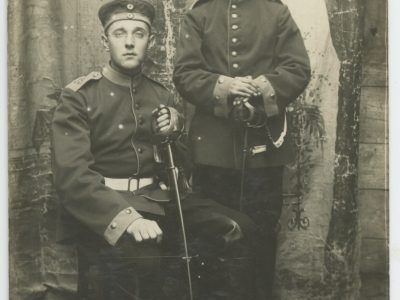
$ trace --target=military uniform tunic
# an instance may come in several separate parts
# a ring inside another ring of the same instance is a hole
[[[141,74],[131,78],[115,71],[109,65],[100,72],[94,72],[73,82],[62,91],[60,102],[55,111],[53,125],[54,180],[64,213],[60,223],[60,240],[70,239],[77,245],[79,259],[89,268],[80,272],[81,278],[88,278],[103,296],[94,296],[94,299],[137,299],[125,293],[135,294],[137,290],[134,283],[134,276],[139,276],[141,284],[139,291],[152,294],[161,292],[160,282],[156,282],[161,275],[159,260],[166,248],[171,247],[176,259],[169,262],[180,264],[182,260],[179,251],[180,231],[175,201],[170,200],[169,192],[159,184],[166,167],[155,159],[162,151],[154,150],[154,135],[151,128],[152,111],[161,104],[173,106],[173,97],[163,86]],[[210,199],[195,193],[182,194],[182,208],[191,251],[197,251],[189,254],[204,257],[216,255],[230,257],[232,253],[251,252],[243,242],[253,238],[256,231],[255,225],[246,215],[223,206]],[[142,216],[158,223],[163,232],[163,246],[148,241],[136,242],[133,236],[124,233],[131,223]],[[140,178],[155,177],[154,183],[132,192],[115,190],[104,184],[107,178]],[[209,287],[202,289],[202,293],[211,293],[222,284],[219,279]],[[247,273],[248,264],[243,264],[241,274]],[[228,293],[238,294],[237,289],[231,288]],[[205,269],[208,264],[203,262],[200,269]],[[162,299],[157,295],[154,299]]]
[[[276,225],[280,217],[282,206],[282,183],[283,165],[291,161],[294,153],[285,119],[286,107],[303,92],[310,78],[309,59],[299,30],[285,5],[267,0],[198,0],[186,15],[182,25],[174,73],[174,81],[177,89],[184,99],[195,106],[196,110],[190,127],[190,139],[197,168],[194,177],[195,187],[209,197],[229,207],[242,209],[262,230],[263,235],[254,246],[258,254],[256,267],[248,274],[261,287],[252,295],[243,299],[272,299],[272,290],[276,252]],[[230,115],[234,100],[229,94],[229,89],[234,77],[244,77],[250,75],[260,89],[261,95],[250,99],[257,109],[264,111],[267,117],[267,126],[248,129],[248,147],[267,145],[267,151],[248,157],[242,191],[241,186],[242,173],[238,170],[242,167],[244,140],[244,126],[231,120]],[[238,197],[243,192],[244,198]]]
[[[131,78],[114,71],[109,65],[101,72],[94,72],[73,82],[62,91],[60,103],[56,109],[53,122],[54,167],[55,185],[64,208],[73,219],[64,216],[64,223],[69,220],[68,224],[62,224],[61,237],[68,235],[77,223],[82,224],[90,230],[105,238],[110,244],[114,245],[130,223],[141,217],[137,210],[160,215],[164,214],[163,208],[157,201],[169,200],[169,195],[155,184],[135,193],[115,191],[104,184],[104,177],[115,178],[134,178],[152,177],[156,174],[159,167],[154,158],[153,144],[151,140],[151,112],[161,104],[173,106],[173,99],[170,93],[160,84],[141,74]]]
[[[294,156],[288,141],[289,134],[285,134],[285,110],[288,104],[293,101],[302,93],[310,78],[309,61],[300,32],[285,5],[265,0],[199,0],[186,15],[182,25],[174,74],[174,80],[177,89],[185,100],[195,105],[196,111],[191,126],[191,140],[195,162],[201,164],[229,168],[240,168],[241,164],[243,132],[237,129],[228,116],[233,102],[228,96],[229,84],[235,76],[252,76],[256,81],[263,94],[255,100],[268,116],[268,126],[271,132],[273,141],[286,140],[277,148],[271,146],[267,153],[255,155],[249,159],[249,166],[255,168],[285,164]],[[248,146],[265,145],[268,139],[264,128],[260,129],[250,129]]]

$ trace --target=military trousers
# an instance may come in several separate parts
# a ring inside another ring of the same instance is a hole
[[[141,212],[144,217],[157,221],[163,231],[163,241],[160,245],[152,241],[137,243],[129,234],[124,234],[115,246],[110,246],[101,238],[93,235],[83,234],[76,240],[78,252],[79,268],[79,278],[78,291],[80,299],[92,300],[135,299],[147,300],[188,299],[187,276],[185,269],[184,255],[180,224],[175,203],[171,202],[166,208],[166,216],[160,216]],[[257,227],[247,216],[208,198],[203,198],[194,193],[185,196],[182,201],[182,205],[186,229],[188,235],[190,263],[192,267],[191,275],[196,299],[201,300],[226,299],[247,299],[247,293],[241,289],[241,283],[246,277],[251,285],[250,278],[243,274],[248,274],[255,255],[252,251],[250,246]]]
[[[247,215],[257,225],[257,237],[254,251],[256,254],[256,267],[253,271],[253,276],[257,281],[257,296],[250,299],[272,299],[272,290],[276,258],[276,254],[278,223],[281,214],[283,201],[282,192],[283,166],[279,166],[251,169],[246,170],[244,182],[244,199],[240,200],[241,178],[241,171],[210,166],[198,165],[194,175],[194,188],[200,193],[202,197],[208,197],[214,199],[224,206],[229,207],[237,211],[242,207],[241,212]]]

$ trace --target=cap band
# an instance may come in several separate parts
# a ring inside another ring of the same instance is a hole
[[[151,23],[148,17],[140,13],[134,12],[128,12],[130,13],[124,12],[122,12],[112,15],[110,18],[104,25],[104,31],[108,31],[107,30],[110,26],[112,24],[117,21],[124,20],[131,20],[140,21],[146,23],[151,29]]]

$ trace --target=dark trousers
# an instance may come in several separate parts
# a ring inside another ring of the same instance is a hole
[[[163,241],[161,245],[151,242],[136,243],[131,236],[125,235],[121,238],[115,247],[109,245],[100,237],[88,234],[83,234],[77,239],[80,278],[79,287],[80,299],[95,300],[117,300],[139,299],[144,300],[187,299],[187,280],[183,257],[184,255],[179,221],[176,206],[172,203],[166,207],[166,217],[144,214],[145,218],[156,220],[163,230]],[[210,199],[201,197],[197,194],[188,194],[182,202],[182,206],[189,242],[189,255],[193,257],[191,261],[193,282],[196,300],[231,299],[249,300],[248,294],[254,291],[253,282],[247,274],[253,268],[254,256],[251,245],[256,231],[256,226],[247,216]]]
[[[77,242],[79,276],[78,289],[79,299],[86,300],[106,300],[119,299],[124,300],[130,299],[157,300],[162,299],[161,295],[161,291],[154,288],[160,286],[161,280],[160,264],[161,254],[160,249],[152,242],[135,243],[131,237],[127,235],[123,236],[115,247],[109,245],[100,238],[89,235],[81,236]]]
[[[241,171],[201,165],[198,166],[194,175],[194,188],[201,193],[202,197],[208,197],[214,199],[223,205],[238,211],[242,206],[242,213],[246,214],[257,226],[258,237],[256,243],[254,251],[256,252],[256,266],[254,278],[257,278],[257,291],[258,295],[255,299],[271,299],[276,257],[276,236],[278,221],[280,217],[283,203],[282,192],[282,184],[283,166],[253,169],[246,170],[244,186],[244,202],[240,203]]]

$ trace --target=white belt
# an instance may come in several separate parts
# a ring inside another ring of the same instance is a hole
[[[108,178],[104,177],[105,183],[106,186],[111,188],[115,190],[124,191],[130,191],[132,192],[139,189],[144,187],[153,183],[153,178],[142,178],[138,179],[132,178]]]

